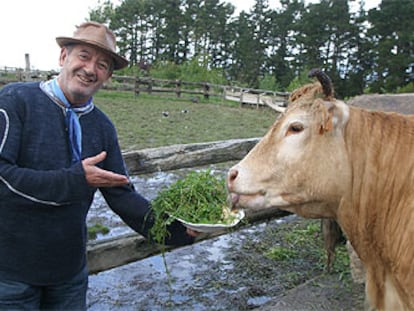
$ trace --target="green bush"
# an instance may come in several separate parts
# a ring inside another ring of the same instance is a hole
[[[414,93],[414,82],[411,82],[406,85],[402,87],[398,88],[397,93]]]
[[[263,78],[259,80],[259,88],[263,90],[265,90],[276,91],[281,89],[277,82],[275,77],[273,75],[266,73]]]

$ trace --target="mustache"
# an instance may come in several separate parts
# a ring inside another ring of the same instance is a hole
[[[95,81],[96,79],[96,74],[92,72],[89,72],[84,69],[81,69],[77,71],[77,73],[78,75],[87,77],[87,78]]]

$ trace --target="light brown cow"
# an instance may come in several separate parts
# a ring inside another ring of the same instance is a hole
[[[311,75],[318,77],[319,82],[307,85],[292,93],[291,102],[286,112],[281,115],[260,142],[236,165],[229,170],[227,182],[234,206],[240,208],[261,210],[275,206],[308,218],[332,218],[338,222],[366,267],[366,292],[369,304],[379,310],[414,310],[414,116],[405,116],[400,114],[370,111],[348,106],[343,102],[334,98],[330,80],[322,71],[314,70]]]

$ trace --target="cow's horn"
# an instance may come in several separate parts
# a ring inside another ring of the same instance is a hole
[[[331,80],[327,74],[326,74],[321,70],[317,68],[310,70],[308,76],[311,78],[316,77],[322,86],[324,94],[328,97],[332,97],[333,95],[333,89]]]

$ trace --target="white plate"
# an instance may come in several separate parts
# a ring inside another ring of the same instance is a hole
[[[237,225],[245,216],[245,214],[243,210],[238,210],[238,212],[236,213],[232,213],[235,217],[232,223],[228,224],[201,224],[191,223],[176,217],[176,219],[183,223],[184,226],[195,231],[206,233],[211,233],[222,230],[228,229]]]

